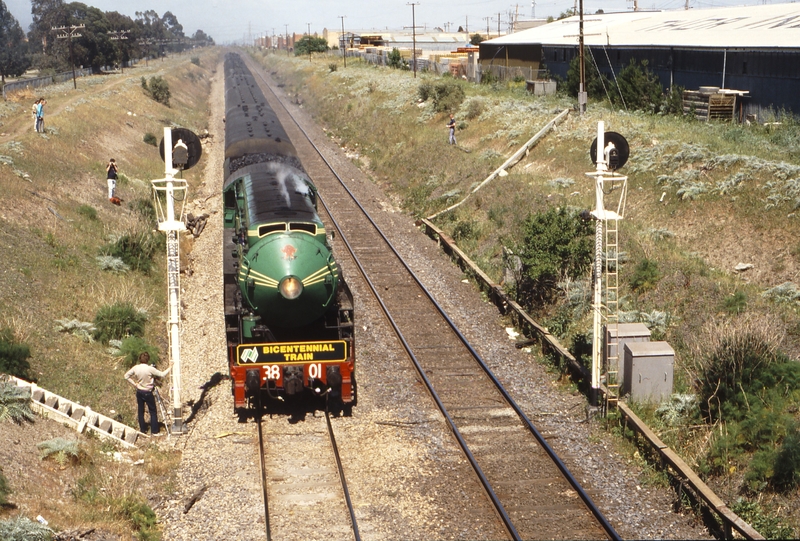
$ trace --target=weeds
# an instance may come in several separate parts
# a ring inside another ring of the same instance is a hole
[[[85,342],[94,342],[94,334],[97,330],[92,322],[82,322],[76,319],[69,320],[67,319],[60,319],[56,321],[55,331],[60,332],[66,332],[71,334],[80,338]]]
[[[131,233],[124,235],[112,244],[107,245],[101,249],[101,256],[111,256],[120,259],[130,268],[147,274],[151,271],[154,256],[164,245],[164,240],[163,236],[155,234],[150,231],[143,231],[136,233]]]
[[[86,205],[82,205],[77,208],[77,213],[91,221],[98,221],[97,211],[92,206]]]
[[[9,503],[8,496],[13,492],[7,479],[0,469],[0,507],[2,507]]]
[[[76,464],[80,462],[81,458],[84,453],[77,441],[59,437],[39,443],[37,447],[40,451],[40,460],[51,458],[57,462],[62,467],[69,463]]]
[[[5,328],[0,328],[0,374],[5,373],[24,379],[29,379],[28,373],[30,366],[28,359],[30,356],[30,348],[25,344],[19,343],[16,339],[11,329]]]
[[[0,380],[0,422],[10,421],[21,425],[24,421],[33,422],[35,418],[30,406],[30,402],[31,398],[30,389],[25,387],[19,387],[10,382]]]
[[[156,147],[158,146],[158,141],[157,137],[153,134],[149,132],[147,132],[143,137],[143,142],[146,144]]]
[[[15,518],[8,519],[0,521],[0,539],[7,541],[50,541],[54,534],[53,530],[35,521],[32,521],[26,517],[20,515]]]
[[[100,342],[106,344],[112,339],[123,339],[129,336],[143,336],[147,319],[147,315],[138,310],[131,303],[123,302],[110,305],[106,305],[100,308],[94,319],[94,325],[96,329],[93,337]]]

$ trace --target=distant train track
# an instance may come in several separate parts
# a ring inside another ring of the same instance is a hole
[[[266,90],[265,95],[288,132],[310,176],[319,189],[323,206],[328,215],[323,221],[335,227],[395,333],[463,451],[496,511],[495,521],[499,519],[512,539],[571,539],[620,538],[616,532],[569,470],[413,272],[281,101],[258,69],[253,71]],[[294,132],[304,137],[291,137]]]

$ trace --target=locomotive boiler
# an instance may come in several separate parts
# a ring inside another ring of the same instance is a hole
[[[317,212],[317,189],[306,173],[286,132],[240,56],[230,52],[225,59],[225,157],[223,194],[224,218],[224,296],[229,368],[232,381],[235,410],[241,415],[262,402],[269,408],[271,401],[309,401],[316,397],[325,397],[335,410],[347,412],[356,402],[354,370],[355,358],[352,296],[334,258],[326,229]]]

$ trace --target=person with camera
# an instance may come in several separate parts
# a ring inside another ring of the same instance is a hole
[[[155,377],[162,378],[169,374],[173,363],[164,371],[160,371],[150,364],[150,355],[146,352],[142,352],[138,358],[139,363],[130,369],[124,376],[129,383],[136,388],[136,392],[138,412],[138,420],[140,432],[146,433],[147,427],[144,416],[145,404],[148,407],[150,419],[151,435],[156,437],[160,435],[156,404],[156,399],[154,394],[155,382]]]
[[[121,202],[120,198],[116,197],[115,193],[118,168],[115,159],[111,158],[106,168],[107,173],[108,195],[110,202],[119,206]]]

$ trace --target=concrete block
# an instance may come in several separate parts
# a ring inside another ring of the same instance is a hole
[[[36,402],[42,403],[44,400],[45,395],[45,391],[39,388],[37,388],[32,390],[32,400]]]
[[[71,418],[77,421],[79,421],[83,418],[86,411],[87,410],[83,407],[78,405],[73,405],[72,411],[71,414]]]
[[[55,409],[57,406],[59,398],[58,395],[47,393],[46,396],[44,404],[47,406]]]
[[[112,428],[111,434],[116,438],[123,439],[124,433],[127,427],[122,424],[114,422]]]
[[[86,430],[87,423],[87,419],[85,418],[79,422],[77,428],[76,426],[76,431],[81,434]]]
[[[139,433],[135,430],[130,428],[131,427],[126,427],[124,438],[125,441],[131,444],[135,444],[138,438]]]
[[[99,421],[99,414],[88,409],[86,413],[86,422],[87,426],[97,427]]]
[[[109,433],[113,427],[114,422],[109,418],[101,416],[99,422],[99,426],[100,430],[104,432]]]
[[[59,401],[58,410],[61,413],[69,417],[72,409],[73,405],[70,401],[63,399]]]

